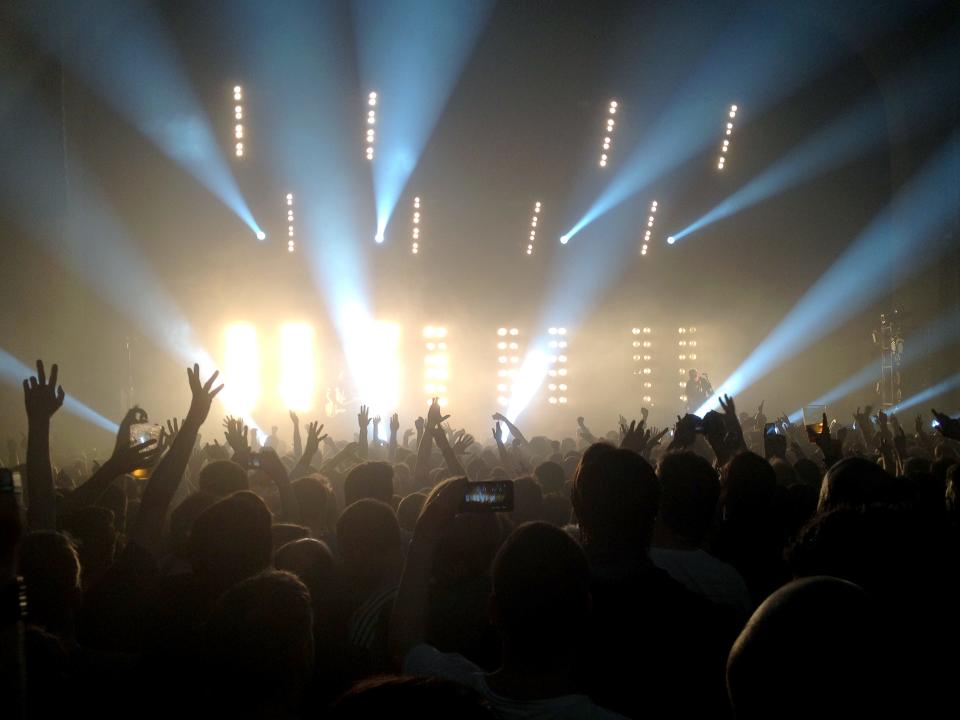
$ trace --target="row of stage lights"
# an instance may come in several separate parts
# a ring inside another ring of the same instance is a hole
[[[641,400],[650,407],[654,406],[653,389],[653,369],[651,365],[653,357],[652,327],[633,327],[631,331],[632,337],[632,359],[634,366],[633,374],[640,378],[642,390]]]
[[[421,211],[421,200],[419,196],[416,196],[413,201],[412,230],[412,236],[411,253],[415,255],[419,254]]]
[[[549,394],[547,400],[550,405],[564,405],[568,403],[567,393],[568,389],[567,379],[568,375],[568,352],[567,330],[563,327],[550,327],[547,332],[550,337],[548,344],[549,351],[548,388]]]
[[[697,331],[696,327],[680,327],[678,330],[678,360],[681,364],[678,370],[680,376],[679,383],[680,393],[679,397],[682,403],[686,403],[688,399],[686,395],[686,376],[688,372],[688,368],[684,366],[690,361],[696,361],[698,357],[696,350],[697,348],[697,340],[693,337]]]
[[[365,149],[365,159],[371,162],[374,158],[375,132],[376,116],[376,112],[375,108],[379,97],[375,91],[372,91],[368,94],[367,101],[366,130],[365,139],[366,144]]]
[[[539,216],[541,209],[541,202],[536,200],[533,210],[533,214],[531,218],[529,235],[526,250],[526,254],[529,256],[533,254],[534,245],[536,238],[536,233],[538,228]]]
[[[239,85],[235,85],[233,89],[234,111],[234,155],[238,158],[243,158],[245,149],[244,142],[244,125],[243,88]]]
[[[446,407],[449,400],[448,396],[447,383],[449,379],[449,356],[447,350],[447,331],[446,327],[426,326],[423,331],[424,347],[425,351],[424,362],[424,376],[425,382],[424,389],[428,400],[437,397],[440,407]]]
[[[521,361],[521,341],[519,329],[515,327],[502,327],[497,330],[498,369],[497,374],[497,402],[500,407],[507,408],[514,392]]]
[[[295,250],[295,241],[294,237],[295,233],[294,226],[294,211],[293,207],[294,203],[294,197],[292,193],[287,193],[285,198],[287,217],[287,246],[288,252],[293,253]]]
[[[730,146],[730,137],[732,134],[734,126],[733,121],[736,116],[739,107],[735,104],[730,106],[728,113],[728,119],[725,124],[725,132],[721,147],[720,154],[718,161],[717,170],[724,171],[727,154]]]
[[[601,152],[598,165],[602,168],[606,167],[608,163],[608,158],[612,143],[612,138],[615,126],[615,121],[612,116],[616,114],[619,105],[617,100],[611,100],[607,110],[607,116],[604,129],[605,133],[601,147]]]
[[[644,240],[641,247],[641,255],[645,256],[647,254],[649,245],[651,241],[652,231],[655,221],[655,217],[658,207],[658,203],[655,199],[651,204],[650,211],[647,221],[644,236]]]

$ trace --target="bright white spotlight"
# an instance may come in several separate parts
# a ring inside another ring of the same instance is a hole
[[[675,244],[676,240],[674,236],[670,236],[667,238],[667,242],[670,246],[671,245]]]
[[[224,356],[223,371],[224,389],[222,393],[224,403],[229,413],[247,418],[255,407],[260,395],[260,372],[259,353],[256,329],[250,323],[233,323],[226,327],[224,333]]]
[[[552,354],[546,357],[548,361],[547,374],[551,377],[566,377],[568,373],[568,358],[566,354]],[[550,340],[547,345],[551,352],[565,353],[569,344],[566,339],[567,331],[566,327],[549,327],[548,335],[559,338],[558,340]],[[565,394],[568,387],[565,382],[560,384],[551,383],[548,387],[550,393],[547,398],[549,405],[566,404],[567,398]]]
[[[384,236],[383,232],[378,232],[375,236],[375,242],[381,245],[384,241]]]
[[[569,238],[570,239],[568,235],[562,235],[560,238],[560,243],[564,245],[565,245],[569,242]]]
[[[280,329],[280,370],[279,393],[285,408],[299,412],[307,412],[314,407],[316,380],[316,364],[314,356],[314,330],[308,323],[284,323]]]
[[[258,230],[256,233],[256,237],[258,241],[263,241],[267,238],[266,234],[262,230]]]
[[[437,343],[434,339],[447,337],[447,329],[442,326],[431,326],[423,328],[423,335],[426,354],[424,356],[424,377],[425,381],[424,390],[428,401],[434,397],[438,397],[441,407],[445,407],[448,403],[448,391],[447,384],[449,380],[450,365],[446,342]]]

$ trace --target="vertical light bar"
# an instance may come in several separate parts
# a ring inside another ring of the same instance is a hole
[[[226,327],[224,335],[224,379],[223,401],[228,412],[248,419],[257,402],[260,394],[260,368],[258,343],[256,329],[250,323],[233,323]]]
[[[652,334],[652,327],[633,327],[631,331],[633,338],[631,342],[632,348],[633,374],[639,378],[642,390],[641,399],[649,407],[654,406],[653,387],[654,389],[652,364],[654,351]]]
[[[547,332],[550,337],[548,344],[549,354],[548,379],[548,405],[566,405],[568,401],[568,350],[567,329],[563,327],[550,327]]]
[[[730,147],[730,137],[732,134],[734,126],[734,120],[738,111],[738,106],[734,104],[730,106],[725,124],[724,135],[721,146],[717,169],[721,171],[725,168],[726,157]]]
[[[533,212],[531,219],[530,227],[526,249],[526,254],[529,256],[533,254],[534,247],[539,221],[540,214],[542,206],[540,201],[536,201],[534,205]]]
[[[399,350],[400,326],[391,322],[378,321],[372,327],[373,335],[370,339],[370,376],[367,380],[370,393],[364,397],[371,410],[371,415],[379,415],[386,417],[397,410],[400,398],[402,370]]]
[[[367,95],[367,108],[365,138],[365,156],[368,161],[372,161],[374,157],[375,134],[376,112],[375,108],[378,100],[378,96],[376,92],[372,91]]]
[[[288,192],[285,197],[286,216],[287,224],[287,248],[289,253],[293,253],[296,248],[295,240],[294,209],[294,195]]]
[[[424,389],[428,402],[436,396],[441,407],[446,407],[449,401],[448,392],[448,386],[450,367],[447,340],[447,331],[446,327],[430,325],[423,329],[424,348],[425,352],[424,359]]]
[[[243,88],[239,85],[235,85],[233,89],[233,102],[234,100],[233,113],[234,120],[233,129],[234,151],[235,157],[240,158],[244,156],[245,150],[244,139],[245,141],[244,122],[244,102]]]
[[[417,196],[413,200],[412,230],[411,253],[415,255],[419,254],[420,238],[421,208],[421,198]]]
[[[696,334],[697,330],[696,327],[680,327],[678,330],[678,355],[680,380],[679,382],[681,402],[686,403],[688,399],[685,393],[687,377],[688,371],[698,359]]]
[[[619,105],[618,101],[614,99],[610,101],[608,106],[604,129],[604,134],[599,161],[599,166],[602,168],[607,166],[608,162],[609,154],[612,144],[612,138],[614,133],[615,121],[613,117],[617,112]]]
[[[501,407],[508,407],[515,391],[521,363],[521,341],[519,329],[515,327],[500,327],[497,332],[498,367],[497,374],[497,404]]]
[[[314,354],[314,330],[308,323],[291,322],[283,324],[280,329],[280,366],[279,393],[285,408],[299,412],[306,412],[313,409],[316,389],[316,362]]]
[[[653,200],[650,207],[650,213],[648,217],[644,233],[644,238],[641,247],[641,255],[646,256],[651,240],[653,227],[655,223],[655,219],[658,206],[658,200]]]

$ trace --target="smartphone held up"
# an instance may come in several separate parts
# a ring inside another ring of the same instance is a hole
[[[471,482],[467,483],[465,492],[460,508],[460,513],[493,512],[512,512],[514,508],[514,482],[509,480],[487,480],[489,481]]]

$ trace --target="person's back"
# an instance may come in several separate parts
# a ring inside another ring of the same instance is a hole
[[[693,593],[651,563],[648,552],[660,498],[659,483],[652,467],[634,452],[595,445],[586,451],[574,479],[573,507],[590,564],[593,611],[587,651],[581,662],[581,673],[592,700],[631,717],[673,715],[682,717],[715,716],[726,708],[723,684],[723,663],[733,635],[733,616]]]

